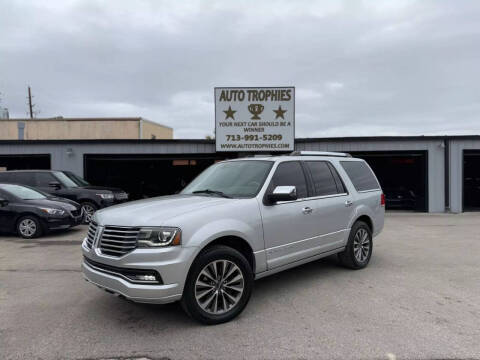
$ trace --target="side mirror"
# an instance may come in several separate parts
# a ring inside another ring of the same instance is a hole
[[[0,207],[3,207],[8,205],[9,201],[5,199],[1,198],[0,199]]]
[[[277,186],[270,195],[269,193],[267,197],[269,201],[269,202],[273,204],[278,202],[281,201],[289,201],[296,200],[297,198],[296,186]]]
[[[56,188],[54,189],[59,189],[61,188],[61,184],[60,183],[56,181],[53,181],[49,183],[49,187]]]

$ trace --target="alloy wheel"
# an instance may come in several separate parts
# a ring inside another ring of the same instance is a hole
[[[21,234],[22,235],[26,237],[31,237],[35,234],[37,230],[37,226],[35,222],[31,219],[27,218],[27,219],[22,220],[19,225],[19,230]]]
[[[95,210],[92,205],[87,204],[83,204],[82,207],[84,215],[84,220],[86,223],[90,223],[92,219],[95,212]]]
[[[231,261],[227,260],[215,260],[205,266],[199,274],[195,283],[195,297],[198,305],[207,313],[217,315],[222,314],[230,310],[236,306],[240,300],[244,291],[245,283],[243,274],[239,267]]]
[[[353,249],[356,260],[362,263],[365,262],[369,255],[371,243],[369,233],[363,228],[359,228],[355,235],[353,245]]]

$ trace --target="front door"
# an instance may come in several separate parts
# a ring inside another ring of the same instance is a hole
[[[308,189],[305,174],[299,161],[290,161],[280,163],[277,167],[267,190],[267,194],[273,191],[276,186],[296,186],[298,200],[294,201],[279,202],[273,205],[267,205],[261,204],[261,208],[268,269],[272,269],[312,255],[312,245],[319,233],[318,223],[315,214],[316,214],[315,201],[309,199]]]
[[[0,190],[0,199],[8,200],[9,203],[2,206],[0,203],[0,231],[10,231],[14,230],[14,223],[15,213],[14,208],[15,206],[12,202],[12,197]]]

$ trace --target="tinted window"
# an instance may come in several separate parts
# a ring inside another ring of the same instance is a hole
[[[378,189],[380,188],[379,184],[375,178],[373,173],[366,163],[362,161],[341,161],[342,166],[348,175],[354,186],[357,191],[362,191]]]
[[[328,165],[336,182],[337,188],[338,193],[347,193],[347,191],[343,182],[334,166],[330,163],[328,163]]]
[[[279,164],[271,181],[269,188],[269,192],[273,191],[276,186],[296,186],[297,196],[299,198],[304,198],[308,196],[307,191],[307,186],[304,173],[302,167],[298,161],[293,161],[289,162],[284,162]]]
[[[16,172],[14,173],[10,173],[10,177],[9,182],[17,184],[32,186],[34,186],[34,173],[32,172]]]
[[[306,164],[310,171],[315,191],[315,196],[322,196],[336,194],[338,193],[337,186],[331,171],[327,163],[323,161],[307,161]]]
[[[49,187],[49,184],[54,181],[56,181],[50,173],[46,172],[37,172],[35,176],[36,182],[36,186],[43,187]]]

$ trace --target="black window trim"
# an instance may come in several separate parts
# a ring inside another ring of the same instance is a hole
[[[344,180],[337,169],[336,168],[331,161],[326,161],[329,167],[335,182],[337,186],[337,191],[339,185],[337,182],[337,180],[333,173],[334,170],[336,174],[341,183],[342,188],[343,186],[344,191],[341,193],[340,194],[346,193],[348,195],[350,194],[348,190]]]

